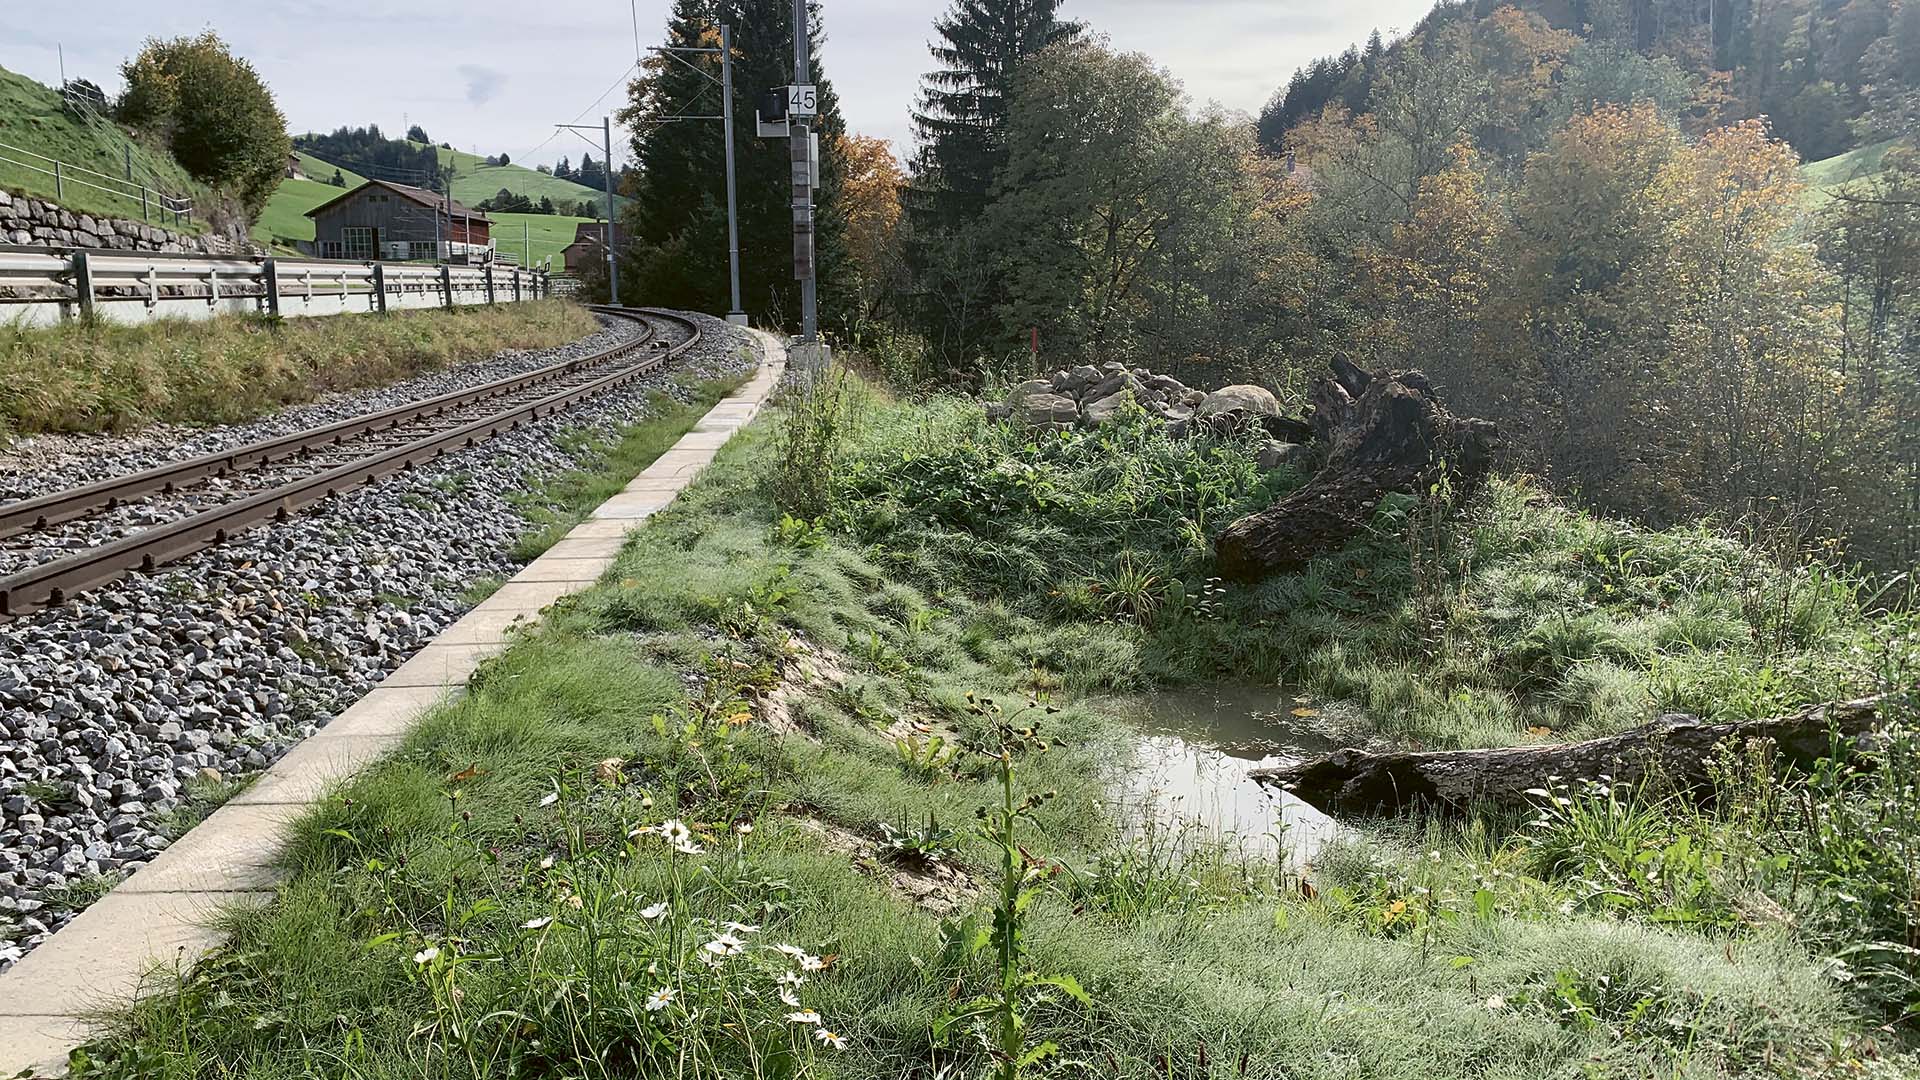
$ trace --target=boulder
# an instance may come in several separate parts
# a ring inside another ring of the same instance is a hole
[[[1171,400],[1183,400],[1190,390],[1183,384],[1170,376],[1151,374],[1140,376],[1142,384],[1149,388],[1165,395]]]
[[[1126,388],[1122,387],[1116,391],[1085,405],[1083,411],[1083,419],[1088,426],[1096,426],[1109,420],[1128,403],[1132,393]]]
[[[1271,439],[1267,439],[1256,453],[1256,462],[1262,470],[1269,471],[1285,466],[1300,466],[1307,452],[1307,447],[1300,444]]]
[[[1009,394],[1004,404],[1006,415],[1028,426],[1075,423],[1079,417],[1079,407],[1071,396],[1055,393],[1051,380],[1034,379],[1016,386]]]
[[[1123,370],[1119,372],[1108,373],[1081,393],[1081,401],[1095,401],[1103,399],[1129,387],[1132,383],[1130,376]]]
[[[1239,412],[1258,417],[1280,415],[1280,404],[1271,392],[1259,386],[1244,384],[1239,384],[1221,388],[1206,395],[1196,411],[1199,418],[1208,419],[1230,412]]]

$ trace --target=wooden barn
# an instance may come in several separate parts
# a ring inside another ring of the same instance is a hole
[[[315,223],[314,253],[321,257],[355,260],[394,260],[441,259],[456,262],[478,262],[492,258],[489,216],[433,191],[382,180],[371,180],[305,212]]]
[[[603,221],[577,222],[575,238],[562,251],[563,265],[567,272],[577,274],[588,264],[602,265],[607,260],[604,237],[606,226]],[[617,249],[624,248],[628,241],[627,231],[617,223],[612,231]]]

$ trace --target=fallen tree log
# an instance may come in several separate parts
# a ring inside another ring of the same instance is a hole
[[[1335,360],[1333,377],[1315,385],[1310,425],[1324,452],[1324,464],[1307,483],[1274,505],[1230,524],[1215,543],[1218,564],[1224,576],[1245,581],[1300,567],[1314,557],[1342,547],[1365,529],[1380,501],[1388,492],[1425,493],[1446,469],[1457,497],[1468,495],[1485,475],[1493,455],[1496,433],[1491,422],[1454,416],[1444,408],[1423,373],[1416,371],[1368,373],[1347,361]]]
[[[1622,733],[1575,743],[1474,750],[1380,753],[1348,748],[1300,763],[1253,771],[1255,780],[1282,788],[1323,811],[1351,815],[1394,813],[1419,805],[1455,813],[1477,806],[1514,807],[1530,803],[1528,792],[1555,778],[1574,783],[1602,778],[1631,783],[1652,775],[1686,790],[1700,791],[1709,783],[1708,766],[1716,747],[1731,742],[1736,748],[1758,739],[1771,740],[1782,758],[1805,767],[1832,752],[1836,741],[1851,743],[1866,735],[1878,724],[1880,697],[1812,706],[1785,717],[1728,723],[1706,723],[1686,714],[1669,714],[1652,723]]]

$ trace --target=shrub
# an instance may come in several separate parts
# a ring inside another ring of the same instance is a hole
[[[195,36],[168,40],[150,39],[140,53],[121,67],[127,86],[116,108],[121,120],[166,144],[179,162],[197,178],[230,191],[240,198],[251,219],[257,216],[278,185],[292,148],[284,118],[271,93],[248,62],[237,57],[212,29]]]

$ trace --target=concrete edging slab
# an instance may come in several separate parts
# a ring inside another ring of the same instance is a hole
[[[273,764],[250,785],[0,976],[0,1076],[32,1068],[50,1076],[64,1072],[67,1051],[85,1038],[87,1017],[141,993],[151,975],[185,968],[224,938],[210,923],[219,912],[236,904],[269,902],[284,873],[276,860],[291,823],[332,788],[400,744],[424,710],[458,694],[478,664],[508,647],[512,629],[537,622],[543,608],[594,583],[611,564],[630,533],[693,481],[730,437],[755,418],[785,369],[785,344],[776,336],[757,331],[764,358],[754,377],[716,405],[669,450],[556,544],[420,650],[373,690]]]

